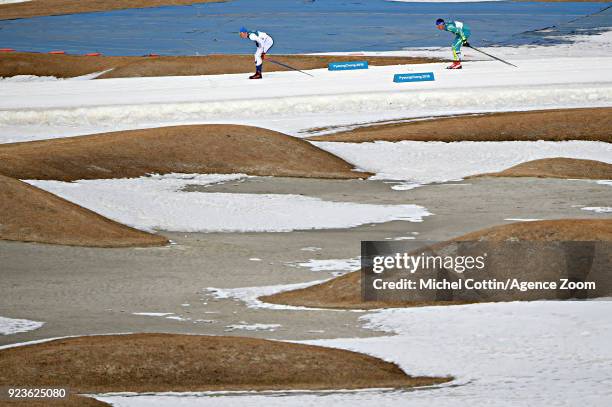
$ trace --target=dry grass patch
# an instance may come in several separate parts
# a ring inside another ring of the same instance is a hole
[[[612,164],[605,163],[600,161],[568,158],[551,158],[547,159],[541,159],[522,163],[497,173],[489,173],[472,176],[466,178],[485,177],[525,177],[575,179],[595,179],[599,180],[606,179],[612,179]]]
[[[0,53],[0,77],[9,77],[21,75],[52,76],[59,78],[67,78],[80,76],[88,74],[101,72],[139,60],[144,60],[148,57],[99,56],[97,57],[69,55],[58,55],[39,53]]]
[[[253,55],[210,55],[205,57],[170,57],[142,59],[120,67],[104,74],[100,78],[138,77],[153,76],[186,75],[206,75],[236,73],[245,73],[254,71]],[[303,70],[326,68],[329,62],[338,62],[368,60],[369,65],[378,66],[427,63],[437,61],[429,58],[405,57],[376,57],[354,56],[308,55],[269,55],[276,60],[292,66],[298,69]],[[287,69],[271,63],[265,63],[264,72],[288,71]]]
[[[175,5],[186,5],[199,3],[220,2],[225,0],[88,0],[84,1],[66,0],[32,0],[28,2],[0,5],[0,20],[26,18],[41,16],[73,14],[136,8],[144,8]]]
[[[89,57],[85,56],[40,54],[36,53],[0,53],[0,77],[9,77],[20,75],[53,76],[60,78],[67,78],[111,70],[98,77],[102,79],[109,78],[208,75],[242,73],[254,72],[253,55],[170,56],[148,57],[108,56]],[[299,69],[309,69],[326,68],[328,63],[334,61],[355,61],[367,59],[370,65],[389,65],[426,63],[436,61],[436,59],[409,57],[379,57],[312,55],[271,55],[276,60],[294,66]],[[286,69],[271,63],[265,63],[264,72],[286,71]]]
[[[195,125],[124,131],[93,135],[0,145],[0,174],[19,179],[33,179],[71,181],[82,179],[101,179],[137,177],[152,173],[244,173],[252,175],[351,179],[367,177],[367,173],[355,172],[353,167],[342,159],[316,147],[306,141],[268,130],[249,126],[229,125]]]
[[[300,306],[315,308],[348,309],[371,309],[401,307],[434,306],[467,304],[467,301],[420,301],[416,302],[398,301],[391,302],[373,301],[364,302],[362,299],[361,284],[361,271],[352,272],[317,285],[291,291],[287,291],[272,295],[259,297],[261,301],[277,304]]]
[[[612,219],[600,220],[578,219],[556,220],[529,222],[521,222],[493,227],[467,234],[439,245],[445,247],[457,241],[481,241],[502,242],[510,240],[547,242],[556,241],[612,241]],[[278,304],[319,308],[358,309],[369,309],[391,307],[406,307],[432,305],[440,305],[463,304],[471,301],[445,301],[391,302],[363,302],[361,292],[361,271],[356,271],[333,279],[323,283],[302,289],[284,292],[272,295],[259,297],[263,301]],[[537,275],[538,270],[525,270],[533,275]]]
[[[529,222],[520,222],[497,226],[474,232],[464,235],[452,240],[459,241],[476,241],[480,240],[493,241],[506,241],[510,240],[527,241],[612,241],[612,219],[565,219],[563,220],[549,220]]]
[[[64,399],[43,399],[37,400],[33,399],[4,401],[0,400],[0,407],[109,407],[110,405],[92,398],[78,395],[76,394],[72,394]]]
[[[250,338],[164,334],[133,334],[112,336],[93,336],[58,340],[40,344],[12,348],[0,351],[0,385],[18,384],[22,387],[47,386],[67,386],[78,392],[85,393],[131,391],[138,392],[233,390],[345,389],[383,387],[388,388],[424,386],[446,382],[451,378],[417,377],[408,376],[396,365],[364,354],[331,348]]]
[[[309,137],[310,140],[323,141],[356,142],[389,141],[400,141],[404,140],[453,142],[458,141],[528,141],[545,140],[549,141],[582,140],[612,142],[612,108],[585,108],[583,109],[566,109],[499,113],[480,115],[465,115],[408,122],[372,125],[327,135]]]
[[[0,175],[0,239],[7,240],[81,246],[106,247],[153,246],[165,245],[169,242],[165,237],[151,234],[137,230],[113,221],[75,204],[21,181]]]

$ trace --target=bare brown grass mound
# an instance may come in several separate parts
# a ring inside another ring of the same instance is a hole
[[[74,394],[70,394],[67,398],[61,399],[25,399],[19,400],[15,399],[9,400],[0,400],[0,407],[109,407],[110,405],[92,398]]]
[[[527,241],[612,241],[612,219],[565,219],[563,220],[549,220],[529,222],[520,222],[497,226],[474,232],[464,235],[452,240],[457,241],[476,241],[480,240],[493,241],[506,241],[510,240]]]
[[[400,302],[396,303],[389,303],[373,301],[364,302],[362,299],[361,284],[361,271],[352,272],[317,285],[304,288],[261,297],[259,299],[265,302],[277,304],[309,307],[314,308],[351,309],[372,309],[390,307],[415,306],[412,304],[404,303]]]
[[[28,2],[0,5],[0,20],[26,18],[42,16],[72,14],[135,8],[144,8],[175,5],[186,5],[199,3],[220,2],[225,0],[89,0],[85,1],[65,0],[32,0]]]
[[[47,192],[18,180],[0,175],[0,239],[6,240],[97,247],[115,247],[163,245],[168,243],[166,238],[136,230],[113,221]]]
[[[288,305],[316,308],[345,309],[371,309],[399,307],[433,306],[454,305],[465,304],[466,301],[389,301],[363,301],[361,287],[361,271],[356,271],[338,277],[317,285],[295,290],[283,292],[267,296],[263,296],[259,298],[262,301],[275,304]]]
[[[0,145],[0,173],[14,178],[71,181],[81,179],[99,179],[137,177],[152,173],[245,173],[250,175],[351,179],[365,177],[369,174],[352,171],[353,167],[341,159],[302,140],[269,130],[249,126],[229,125],[194,125],[114,132],[93,135]]]
[[[101,72],[139,60],[144,60],[149,57],[100,56],[95,57],[91,56],[59,55],[36,53],[0,53],[0,77],[9,77],[21,75],[52,76],[59,78],[67,78],[80,76],[88,74]]]
[[[612,219],[600,220],[575,219],[571,220],[554,220],[530,222],[521,222],[493,227],[467,234],[444,243],[440,246],[447,246],[457,241],[479,241],[502,242],[510,240],[515,241],[534,241],[541,242],[574,241],[580,242],[587,241],[612,241]],[[361,272],[357,271],[341,276],[320,284],[302,289],[278,293],[273,295],[259,297],[262,301],[279,304],[319,308],[360,309],[368,309],[388,307],[405,307],[431,305],[444,305],[465,303],[470,301],[456,300],[452,301],[384,302],[363,302],[361,292]],[[538,270],[520,270],[528,273],[533,272],[537,274]]]
[[[415,141],[441,141],[445,142],[466,141],[526,141],[545,140],[549,141],[582,140],[612,142],[612,108],[585,108],[583,109],[570,109],[496,113],[483,115],[466,115],[409,122],[372,125],[327,135],[309,137],[310,140],[325,141],[357,142],[414,140]]]
[[[68,78],[110,70],[97,78],[110,78],[205,75],[247,73],[254,70],[253,55],[172,56],[144,57],[112,56],[86,56],[27,53],[0,53],[0,77],[9,77],[20,75],[53,76],[60,78]],[[436,60],[426,58],[406,57],[384,57],[305,55],[273,55],[274,59],[303,70],[310,69],[325,68],[330,61],[355,61],[367,59],[370,65],[388,65],[428,63]],[[287,69],[271,63],[265,63],[265,72],[283,71]]]
[[[135,334],[111,336],[93,336],[58,340],[40,344],[12,348],[0,351],[0,385],[18,385],[22,387],[38,387],[67,386],[82,393],[130,391],[140,392],[230,390],[349,389],[379,387],[409,387],[429,385],[445,382],[451,378],[417,377],[408,376],[396,365],[364,354],[331,348],[250,338],[164,334]]]
[[[500,172],[482,174],[469,177],[467,178],[484,177],[525,177],[575,179],[612,179],[612,164],[591,160],[564,158],[551,158],[531,161],[519,164]]]

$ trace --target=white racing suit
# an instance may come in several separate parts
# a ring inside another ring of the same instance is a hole
[[[265,53],[273,46],[273,38],[264,32],[258,31],[248,32],[248,38],[256,43],[257,49],[254,55],[255,59],[255,63],[257,72],[261,72],[263,60],[261,55]]]

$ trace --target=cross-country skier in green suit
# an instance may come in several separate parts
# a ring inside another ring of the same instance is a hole
[[[462,22],[457,21],[446,22],[440,18],[436,20],[436,25],[438,29],[450,32],[455,34],[455,38],[452,44],[453,57],[454,61],[447,69],[462,69],[461,62],[462,58],[461,49],[462,45],[469,46],[468,39],[471,34],[471,32],[468,26]]]

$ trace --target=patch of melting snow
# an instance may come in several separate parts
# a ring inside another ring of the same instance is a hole
[[[361,261],[359,256],[354,258],[344,259],[311,259],[306,262],[291,262],[287,263],[289,266],[307,268],[314,272],[327,271],[331,272],[335,276],[343,275],[349,272],[359,270],[361,266]]]
[[[38,329],[44,325],[44,322],[33,321],[25,319],[16,319],[5,317],[0,316],[0,335],[9,335],[26,332]]]
[[[286,291],[299,289],[322,283],[329,280],[326,279],[322,280],[318,280],[301,283],[250,287],[228,288],[222,288],[210,287],[204,288],[205,292],[216,299],[226,299],[244,302],[247,307],[257,309],[294,310],[318,310],[334,312],[344,312],[347,310],[308,308],[310,307],[295,306],[267,303],[259,300],[259,297],[271,295]],[[362,312],[362,310],[351,310],[349,311]]]
[[[0,83],[8,83],[31,82],[44,82],[62,80],[58,78],[53,76],[47,76],[25,75],[16,75],[9,77],[0,77]]]
[[[400,241],[405,240],[413,240],[417,238],[414,236],[401,236],[399,237],[389,237],[384,239],[387,240]]]
[[[225,331],[243,330],[250,331],[274,331],[283,325],[277,324],[263,324],[261,323],[249,324],[242,320],[239,324],[235,324],[227,325]]]
[[[180,321],[191,321],[191,318],[181,316],[174,313],[154,312],[138,312],[136,313],[132,313],[132,315],[143,316],[157,317],[161,317],[166,319]],[[180,305],[185,306],[184,304]],[[187,306],[189,306],[189,304],[186,305]]]
[[[9,77],[0,77],[0,83],[10,83],[33,82],[39,82],[62,81],[72,81],[87,80],[91,80],[110,71],[111,69],[103,71],[97,72],[75,77],[65,78],[60,78],[53,76],[22,75],[17,75]],[[1,0],[0,0],[0,4],[3,4]]]
[[[505,218],[504,220],[508,221],[523,222],[540,221],[543,219],[533,218]]]
[[[315,398],[313,404],[305,404],[309,407],[321,405],[321,399],[323,395],[327,399],[336,395],[358,395],[383,396],[390,393],[408,394],[415,391],[449,387],[446,383],[434,386],[426,386],[415,389],[397,390],[385,388],[351,389],[323,390],[240,390],[233,391],[229,390],[193,392],[157,392],[145,393],[123,392],[114,392],[88,395],[102,401],[112,402],[114,406],[138,407],[143,406],[165,406],[173,407],[178,405],[177,402],[180,398],[181,406],[202,406],[203,398],[206,398],[206,406],[244,406],[242,397],[256,398],[273,398],[267,406],[287,406],[285,397],[298,396],[310,396]],[[227,395],[227,399],[220,403],[215,403],[215,397],[225,398]],[[289,404],[300,406],[303,404]],[[257,406],[262,405],[256,402]]]
[[[444,142],[398,141],[400,142],[377,141],[360,143],[312,142],[316,146],[338,156],[364,170],[375,174],[371,179],[398,181],[407,181],[408,185],[440,183],[459,180],[472,175],[502,171],[517,164],[538,159],[560,157],[596,160],[612,164],[612,147],[610,143],[590,141],[564,141],[560,142],[540,141],[520,141],[484,142],[464,141],[448,143]],[[442,185],[459,185],[455,183]]]
[[[155,312],[135,312],[137,313],[132,313],[132,315],[146,316],[159,317],[163,317],[173,315],[173,313]]]
[[[417,183],[412,183],[409,182],[405,183],[398,183],[392,186],[391,188],[392,190],[403,191],[411,190],[419,187],[423,186],[423,184]]]
[[[206,185],[244,178],[244,174],[168,174],[128,179],[80,180],[73,182],[31,180],[27,182],[116,221],[143,230],[152,232],[159,230],[185,232],[285,232],[296,230],[349,228],[367,224],[377,224],[397,220],[422,223],[424,217],[431,215],[424,207],[410,204],[400,205],[383,205],[328,201],[313,197],[285,194],[210,193],[184,190],[189,185]]]
[[[192,318],[182,317],[177,315],[174,315],[170,316],[166,316],[165,318],[167,319],[181,321],[190,321],[191,319]]]
[[[196,319],[192,322],[195,323],[202,323],[211,324],[216,322],[215,320],[205,319]]]
[[[313,252],[320,251],[323,249],[319,247],[305,247],[300,249],[302,251],[306,251]]]
[[[583,207],[582,210],[588,211],[592,211],[598,213],[612,213],[612,207]]]

